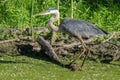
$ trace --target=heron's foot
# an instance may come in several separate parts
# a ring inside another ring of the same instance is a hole
[[[91,56],[91,52],[89,48],[85,45],[83,45],[83,49],[82,53],[81,53],[70,62],[70,64],[69,64],[73,71],[79,71],[77,70],[81,71],[83,66],[84,66],[84,64],[86,60],[87,56]],[[81,67],[77,66],[76,62],[75,64],[75,61],[81,58],[82,56],[84,57],[84,58],[81,65],[79,66]],[[84,55],[85,53],[85,56],[83,56]]]
[[[77,64],[73,62],[74,63],[70,63],[69,65],[72,71],[81,71],[83,69],[77,65]]]

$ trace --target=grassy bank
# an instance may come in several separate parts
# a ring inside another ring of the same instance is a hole
[[[84,67],[84,69],[83,71],[79,71],[73,72],[68,69],[62,67],[54,64],[50,62],[44,61],[46,60],[40,60],[42,59],[38,57],[34,58],[36,57],[19,56],[12,57],[10,56],[3,56],[5,57],[0,58],[0,79],[3,80],[35,80],[120,80],[120,76],[119,62],[108,64],[102,64],[98,62],[87,61]]]

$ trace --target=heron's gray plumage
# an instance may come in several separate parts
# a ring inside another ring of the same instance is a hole
[[[96,26],[92,24],[82,20],[78,20],[67,18],[63,20],[59,26],[60,28],[61,29],[66,31],[77,37],[83,36],[81,37],[86,38],[101,36],[104,36],[108,33],[104,31]]]

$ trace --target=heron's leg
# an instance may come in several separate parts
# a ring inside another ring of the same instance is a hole
[[[82,63],[80,67],[81,70],[83,66],[87,57],[90,52],[86,52],[88,53],[86,54]]]
[[[82,38],[83,37],[79,37],[79,39],[83,47],[83,52],[77,57],[80,58],[87,50],[89,54],[90,53],[90,49],[88,47],[84,42]]]
[[[81,70],[83,66],[88,55],[89,53],[90,55],[90,50],[84,42],[82,38],[83,37],[79,37],[79,39],[83,47],[83,52],[76,58],[72,61],[70,62],[73,63],[78,59],[81,58],[82,55],[85,54],[86,51],[88,53],[86,54],[82,63],[80,67]]]
[[[83,47],[83,51],[79,56],[78,54],[77,58],[76,58],[70,62],[73,63],[83,55],[86,51],[85,47]]]
[[[84,54],[86,53],[84,52],[87,52],[86,56],[85,56],[83,61],[81,65],[81,70],[83,66],[88,55],[89,53],[90,55],[90,50],[86,44],[84,42],[82,38],[83,37],[79,37],[79,39],[80,41],[83,46],[83,52],[77,57],[79,58]]]

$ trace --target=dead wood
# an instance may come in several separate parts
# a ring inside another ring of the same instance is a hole
[[[16,38],[18,39],[12,39],[0,41],[0,44],[11,42],[15,41],[19,41],[21,39]]]
[[[53,48],[55,46],[59,48],[71,48],[77,46],[82,47],[80,42],[71,42],[73,43],[65,44],[60,44],[62,43],[58,44],[60,43],[52,44]],[[88,44],[92,41],[90,39],[88,40],[83,41],[87,44]]]
[[[20,37],[19,36],[23,36],[21,38],[23,39],[30,38],[30,34],[32,31],[32,29],[30,28],[21,29],[17,28],[11,28],[7,29],[1,29],[0,32],[1,35],[12,35],[10,36],[15,35],[17,36],[17,37],[13,39],[5,39],[7,40],[3,39],[5,40],[1,39],[0,41],[0,44],[5,43],[17,41],[20,41]],[[35,27],[33,28],[34,32],[35,33],[39,33],[39,34],[43,32],[48,31],[48,28],[46,27]]]
[[[46,41],[43,37],[39,37],[38,36],[37,41],[42,48],[42,49],[46,51],[46,53],[51,59],[55,61],[60,62],[60,59],[59,58],[54,51],[54,50],[51,45],[50,45],[48,41]]]
[[[83,48],[82,49],[81,43],[72,38],[67,38],[69,37],[62,39],[64,38],[59,37],[59,40],[57,40],[53,43],[55,44],[50,45],[50,43],[48,39],[51,39],[49,38],[47,39],[45,35],[46,40],[42,37],[38,37],[37,40],[37,47],[35,47],[30,43],[32,42],[28,43],[27,42],[29,41],[23,42],[22,39],[17,38],[15,39],[11,39],[3,41],[0,41],[0,44],[2,44],[0,48],[1,48],[2,51],[5,48],[2,46],[5,46],[4,43],[8,44],[10,42],[18,41],[20,42],[16,42],[19,44],[21,43],[18,43],[21,42],[25,44],[31,44],[29,45],[33,46],[32,51],[38,50],[36,51],[39,52],[39,50],[44,50],[44,52],[42,52],[49,56],[51,60],[55,61],[61,64],[63,64],[63,62],[68,63],[73,59],[73,57],[77,56],[78,54],[82,52]],[[91,41],[93,40],[89,41],[85,41],[86,45],[89,47],[93,54],[91,57],[95,57],[95,59],[99,59],[98,58],[102,61],[102,60],[106,60],[109,59],[110,61],[113,60],[120,60],[120,37],[119,33],[116,35],[117,34],[113,35],[112,35],[107,38],[104,38],[107,40],[101,41],[97,40]],[[67,66],[73,69],[79,69],[76,64],[68,64]],[[5,49],[6,49],[11,47],[12,49],[12,47],[13,46],[6,46]],[[32,50],[29,50],[32,48],[29,48],[28,53]],[[28,32],[31,30],[26,30],[24,31]],[[23,48],[21,48],[25,50],[27,49]],[[40,32],[44,32],[44,28],[43,31]],[[6,52],[9,50],[5,50]],[[28,40],[27,38],[24,39]],[[83,57],[86,55],[81,56]],[[15,48],[15,46],[13,47],[13,48]],[[10,50],[13,51],[13,49]],[[64,59],[66,60],[61,60]],[[22,38],[24,38],[23,36]],[[36,44],[34,45],[36,46]],[[39,47],[40,46],[42,47]],[[26,52],[25,53],[26,55]]]
[[[31,31],[32,33],[32,28],[23,28],[25,29],[21,28],[10,28],[6,29],[2,29],[0,30],[0,34],[9,35],[7,34],[12,35],[28,35],[26,36],[30,35]],[[48,28],[46,27],[34,27],[33,29],[35,33],[41,33],[45,31],[48,31]]]
[[[12,42],[16,41],[20,41],[22,39],[27,39],[31,37],[29,36],[24,36],[26,37],[22,37],[20,40],[20,38],[11,39],[5,40],[1,40],[0,43],[1,44]]]

